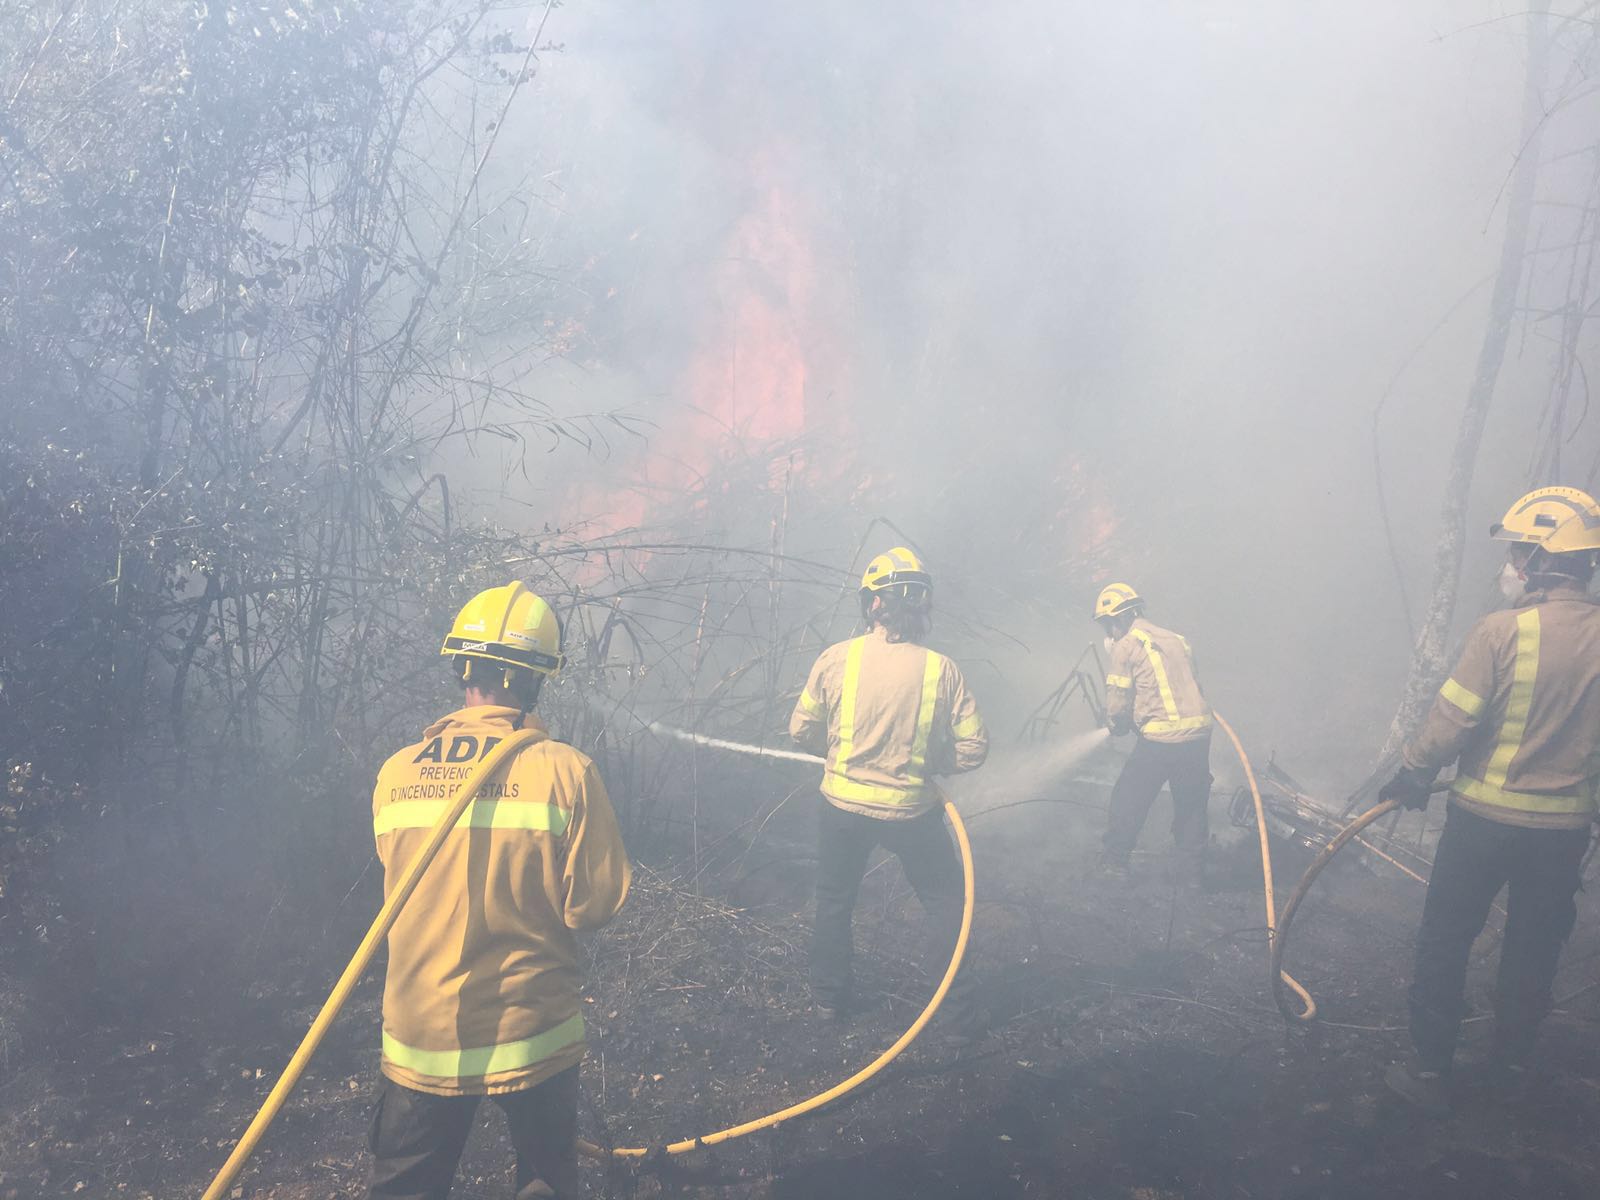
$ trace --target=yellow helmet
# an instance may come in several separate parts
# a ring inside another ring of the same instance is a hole
[[[1600,550],[1600,504],[1586,492],[1571,487],[1546,487],[1528,493],[1512,505],[1501,521],[1490,526],[1490,533],[1493,538],[1532,544],[1548,554],[1557,554]]]
[[[931,588],[932,582],[931,576],[915,553],[906,547],[896,547],[872,559],[863,574],[860,585],[863,590],[875,593],[899,584],[919,584],[925,588]]]
[[[1143,610],[1144,602],[1132,586],[1124,583],[1112,583],[1101,591],[1096,601],[1093,614],[1095,619],[1118,616],[1128,612]]]
[[[462,678],[471,680],[472,661],[482,660],[546,676],[556,673],[562,664],[560,621],[549,604],[519,581],[480,592],[461,609],[441,648],[441,655],[466,660],[462,665]],[[507,687],[512,675],[506,670]]]

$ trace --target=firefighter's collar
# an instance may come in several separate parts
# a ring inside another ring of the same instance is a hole
[[[439,719],[423,731],[424,738],[436,737],[451,726],[503,726],[507,730],[524,729],[548,737],[548,730],[539,717],[531,713],[524,714],[516,708],[508,706],[484,705],[466,707],[457,710]]]

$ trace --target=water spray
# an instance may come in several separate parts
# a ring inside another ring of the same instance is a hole
[[[1022,798],[1046,800],[1051,798],[1038,795],[1042,790],[1054,784],[1087,761],[1111,739],[1110,730],[1102,726],[1043,747],[1030,748],[1021,755],[996,763],[992,757],[985,769],[969,787],[956,786],[962,800],[1012,802]]]
[[[708,747],[751,756],[821,765],[825,763],[825,759],[817,755],[796,751],[790,751],[715,738],[680,729],[658,722],[642,723],[648,731],[679,740]]]
[[[675,727],[659,721],[646,721],[631,709],[619,703],[605,706],[592,696],[587,702],[591,711],[608,718],[619,713],[624,714],[642,730],[661,736],[702,746],[755,757],[820,765],[826,763],[822,757],[812,754],[716,738]]]

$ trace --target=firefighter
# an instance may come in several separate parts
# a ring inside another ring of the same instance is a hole
[[[826,1021],[846,1017],[852,1004],[852,913],[869,856],[878,845],[896,855],[930,922],[930,963],[944,969],[959,931],[963,902],[962,872],[943,818],[940,794],[931,777],[975,770],[987,758],[988,736],[976,703],[956,663],[923,645],[931,629],[932,579],[916,554],[899,546],[873,559],[863,574],[858,596],[867,633],[829,647],[816,661],[791,716],[790,733],[799,744],[825,756],[819,813],[816,913],[809,970],[816,1011]],[[976,1007],[970,972],[960,972],[942,1009],[951,1041],[966,1042],[980,1033],[986,1018]]]
[[[1151,808],[1164,784],[1171,788],[1174,810],[1172,829],[1177,851],[1176,880],[1192,887],[1200,884],[1208,835],[1208,807],[1212,778],[1209,767],[1213,715],[1199,684],[1190,645],[1182,636],[1144,619],[1144,601],[1130,585],[1115,582],[1100,591],[1093,614],[1106,636],[1110,657],[1107,678],[1106,722],[1113,734],[1135,733],[1135,744],[1112,791],[1101,859],[1102,871],[1121,878],[1127,875],[1130,857]]]
[[[1600,607],[1587,595],[1600,545],[1600,504],[1577,488],[1547,487],[1522,496],[1489,533],[1511,543],[1501,582],[1513,605],[1484,617],[1468,633],[1460,659],[1435,699],[1420,731],[1403,747],[1401,770],[1378,794],[1424,810],[1437,772],[1454,761],[1456,768],[1418,932],[1409,1002],[1413,1061],[1392,1065],[1385,1080],[1394,1091],[1431,1116],[1448,1113],[1453,1059],[1464,1009],[1465,974],[1470,952],[1499,890],[1507,886],[1507,915],[1494,998],[1495,1025],[1490,1064],[1494,1078],[1510,1089],[1523,1080],[1538,1027],[1552,1006],[1551,988],[1562,946],[1574,924],[1582,864],[1595,814],[1600,755]]]
[[[424,729],[420,740],[391,757],[379,772],[373,799],[374,833],[388,888],[392,887],[478,759],[516,729],[532,730],[538,737],[500,768],[449,835],[389,934],[381,1067],[385,1079],[373,1121],[371,1197],[446,1198],[479,1102],[486,1096],[504,1111],[516,1155],[518,1198],[578,1196],[576,1137],[579,1062],[584,1056],[584,1029],[579,1010],[580,960],[575,933],[604,925],[619,911],[629,888],[630,868],[610,801],[595,765],[577,749],[553,739],[533,712],[543,681],[561,666],[561,626],[550,605],[518,581],[480,593],[462,609],[442,647],[463,689],[463,706]]]

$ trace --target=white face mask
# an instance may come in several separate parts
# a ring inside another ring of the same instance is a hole
[[[1526,589],[1526,582],[1518,569],[1508,562],[1503,567],[1498,578],[1499,588],[1506,599],[1515,600],[1521,597]]]

